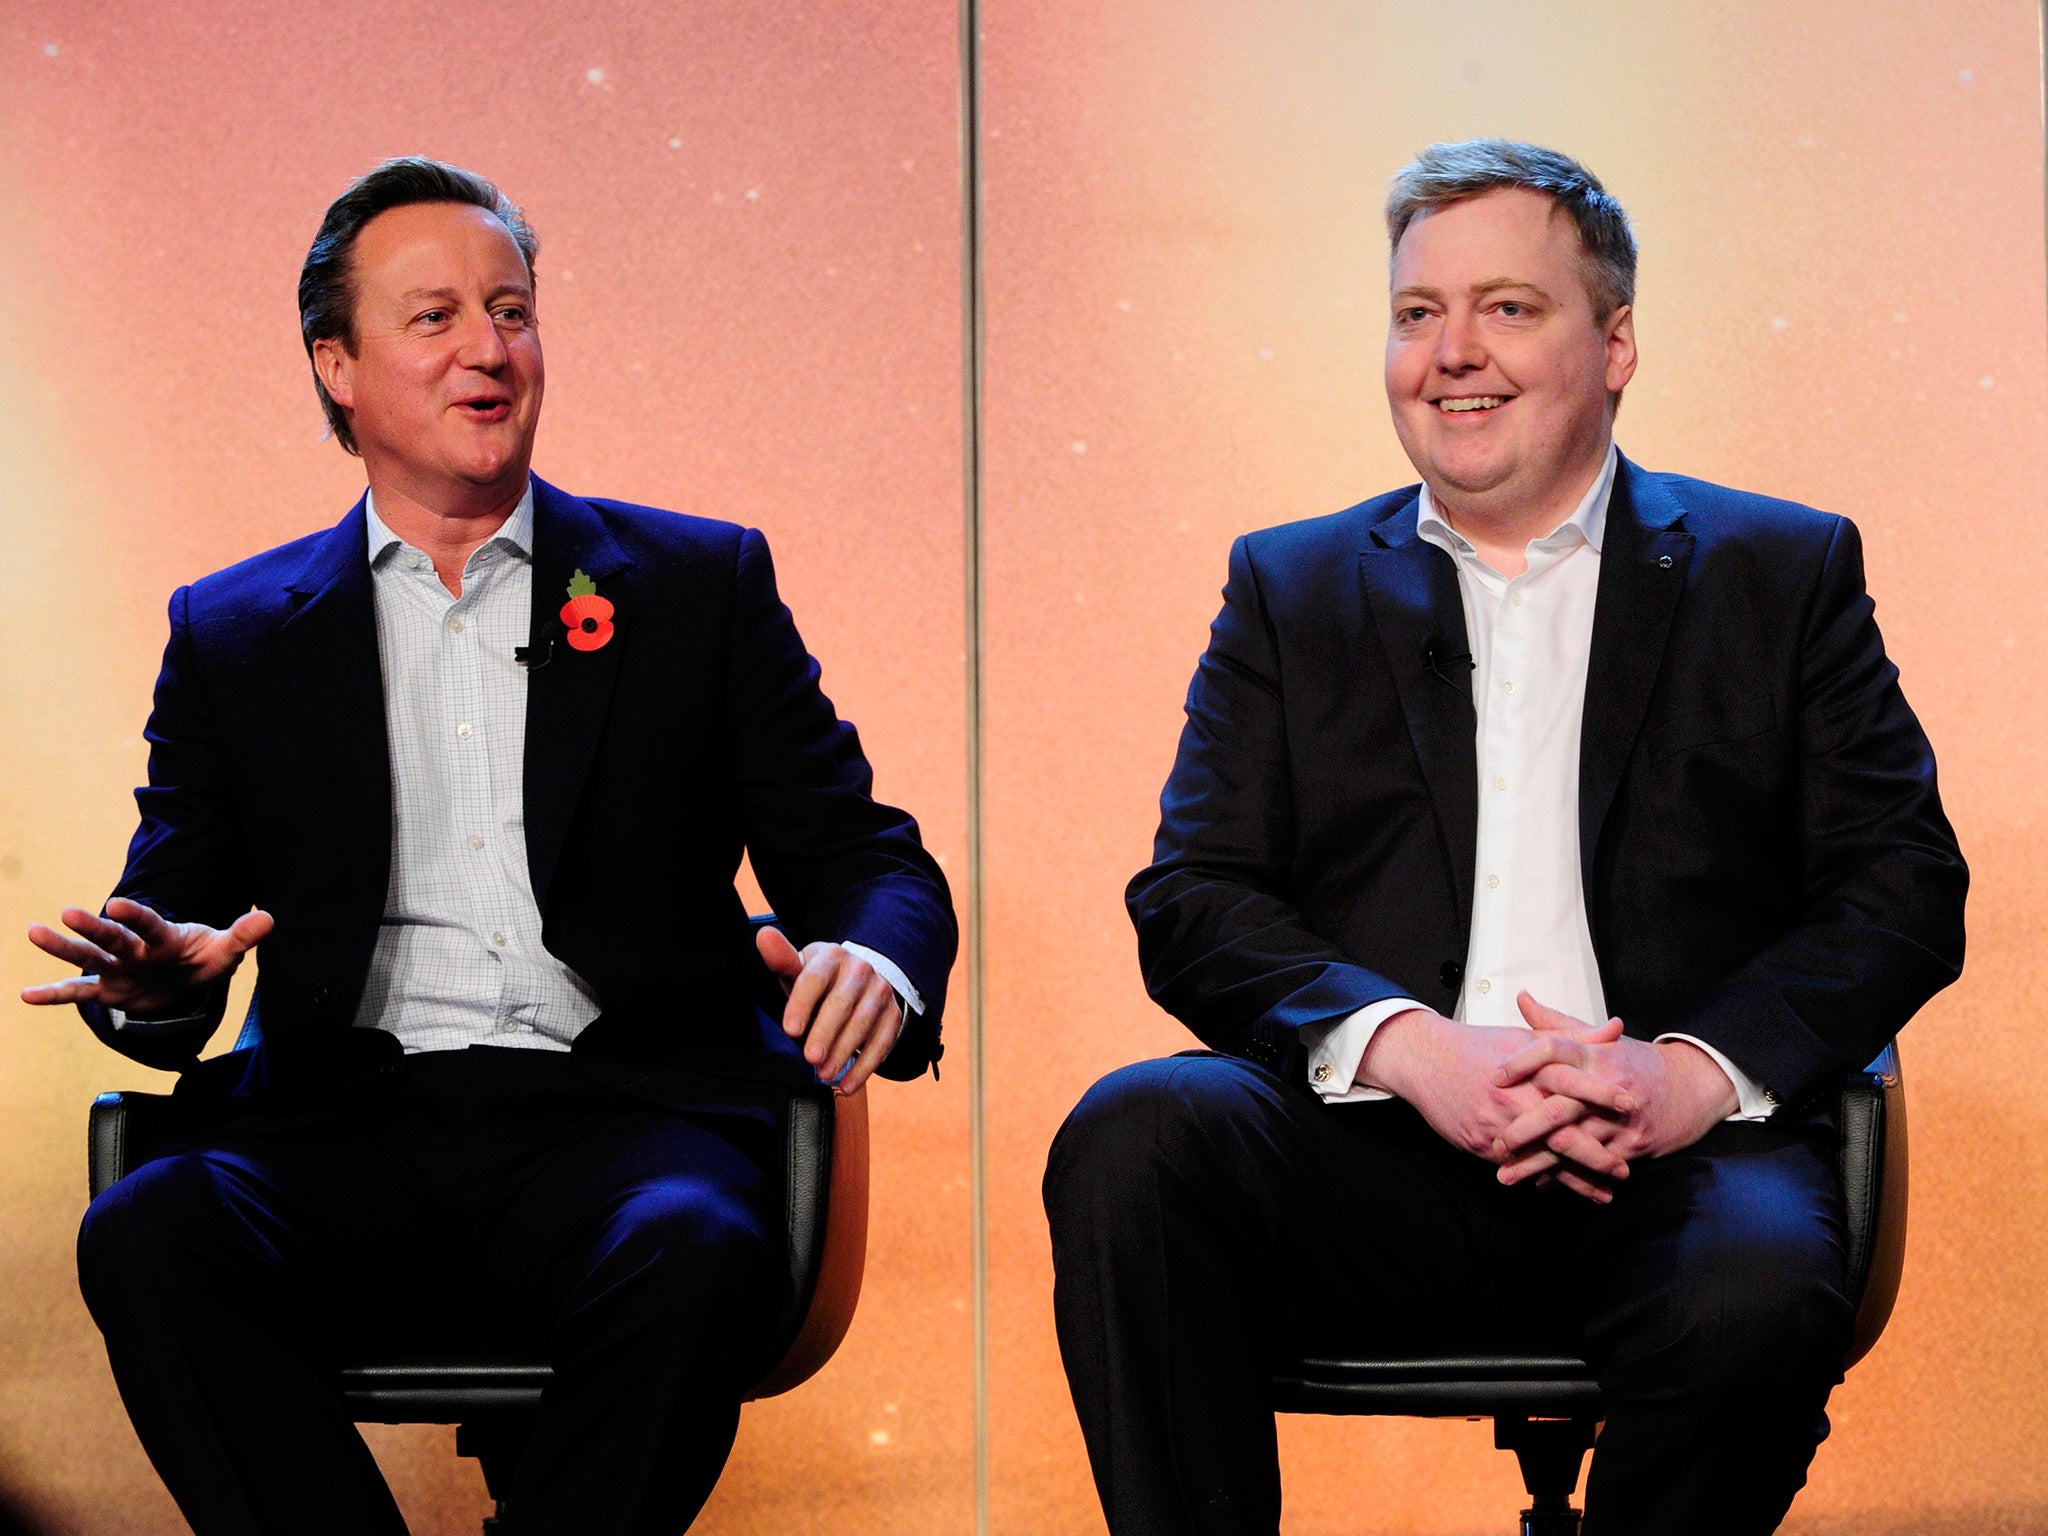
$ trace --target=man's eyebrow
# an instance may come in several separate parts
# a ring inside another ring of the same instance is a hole
[[[1496,277],[1470,286],[1469,293],[1481,296],[1505,289],[1522,289],[1549,300],[1552,296],[1539,285],[1528,280],[1509,277]],[[1421,285],[1409,285],[1395,292],[1392,297],[1396,305],[1408,297],[1440,302],[1444,293],[1438,288]]]
[[[457,289],[450,287],[422,287],[408,290],[399,296],[399,301],[405,305],[428,300],[459,301],[462,295]],[[499,285],[491,291],[489,297],[494,299],[509,294],[531,298],[531,288],[524,283],[512,282]]]

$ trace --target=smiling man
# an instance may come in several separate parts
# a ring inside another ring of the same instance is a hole
[[[1062,1353],[1111,1530],[1121,1536],[1276,1532],[1281,1501],[1268,1377],[1274,1359],[1563,1347],[1593,1362],[1609,1409],[1586,1491],[1586,1536],[1770,1532],[1803,1482],[1851,1334],[1829,1093],[1960,971],[1966,871],[1936,794],[1933,758],[1874,627],[1855,527],[1840,517],[1633,466],[1612,445],[1614,414],[1634,370],[1635,244],[1620,206],[1581,165],[1549,150],[1492,140],[1433,146],[1394,179],[1386,385],[1395,429],[1423,481],[1334,515],[1240,538],[1163,801],[1154,859],[1127,892],[1149,992],[1213,1049],[1121,1069],[1092,1088],[1055,1140],[1046,1177]]]
[[[73,908],[29,937],[85,974],[25,990],[29,1003],[77,1003],[103,1041],[141,1062],[182,1071],[183,1143],[96,1198],[80,1233],[80,1280],[141,1441],[198,1536],[402,1533],[406,1527],[333,1384],[332,1368],[366,1350],[450,1350],[479,1339],[548,1361],[555,1374],[503,1510],[507,1536],[672,1532],[688,1524],[725,1463],[743,1394],[762,1375],[789,1289],[773,1104],[797,1085],[920,1075],[933,1063],[956,930],[945,882],[907,815],[874,801],[858,740],[823,695],[755,530],[559,491],[529,471],[545,385],[530,228],[481,177],[431,160],[399,159],[376,167],[330,206],[299,279],[302,334],[333,435],[363,460],[369,490],[340,523],[177,591],[126,872],[101,912]],[[253,950],[261,967],[244,1048],[198,1063],[234,969]],[[752,933],[732,881],[744,850],[787,932]]]

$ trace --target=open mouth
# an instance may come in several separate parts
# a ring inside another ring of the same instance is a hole
[[[1470,414],[1488,412],[1506,404],[1511,397],[1484,396],[1480,397],[1449,397],[1437,400],[1434,404],[1440,412],[1448,414]]]
[[[502,419],[510,413],[510,401],[502,397],[485,397],[458,402],[456,409],[461,413],[481,421],[494,421]]]

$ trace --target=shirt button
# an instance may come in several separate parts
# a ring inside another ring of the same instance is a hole
[[[1481,979],[1477,984],[1477,989],[1482,995],[1490,993],[1491,987],[1490,979]]]
[[[447,626],[450,631],[456,633],[461,633],[464,627],[462,620],[458,617],[451,617],[448,621]]]
[[[1515,693],[1515,685],[1510,681],[1503,681],[1501,687],[1504,694],[1511,695]]]
[[[1523,606],[1524,596],[1522,592],[1518,590],[1511,593],[1509,599],[1511,605],[1517,607]]]
[[[1486,884],[1489,889],[1497,889],[1500,884],[1499,876],[1490,874],[1486,878]]]
[[[508,1034],[517,1032],[519,1026],[516,1020],[511,1018],[506,1018],[499,1023],[499,1031]]]
[[[472,833],[467,839],[468,845],[473,849],[482,849],[485,841],[483,837]]]
[[[491,936],[491,943],[497,947],[502,947],[506,945],[507,941],[507,935],[502,931],[494,931]]]
[[[1325,1062],[1316,1064],[1312,1072],[1312,1078],[1317,1084],[1326,1083],[1332,1075],[1332,1069],[1329,1063]]]
[[[468,740],[474,735],[473,727],[467,722],[458,724],[455,733],[459,739]]]
[[[416,570],[423,570],[427,568],[428,562],[423,556],[415,556],[412,561],[412,568]]]
[[[1494,788],[1498,791],[1505,791],[1508,787],[1508,782],[1506,778],[1502,776],[1496,776],[1492,782]],[[466,732],[467,728],[462,728]]]

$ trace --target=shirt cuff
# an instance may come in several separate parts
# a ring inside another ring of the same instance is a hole
[[[841,947],[869,964],[895,991],[907,1014],[922,1015],[925,1007],[921,995],[898,966],[887,957],[872,949],[856,942],[842,941]]]
[[[1736,1089],[1739,1103],[1737,1111],[1727,1117],[1725,1122],[1760,1122],[1768,1120],[1778,1108],[1777,1100],[1765,1087],[1740,1069],[1721,1051],[1694,1036],[1681,1033],[1667,1033],[1657,1037],[1657,1042],[1682,1041],[1700,1049],[1722,1069]]]
[[[184,1029],[190,1029],[207,1022],[209,1015],[205,1010],[173,1017],[144,1018],[114,1007],[108,1006],[103,1009],[110,1028],[115,1031],[133,1030],[139,1034],[154,1032],[168,1032]]]
[[[1316,1038],[1313,1025],[1302,1030],[1303,1043],[1308,1047],[1307,1072],[1312,1089],[1327,1103],[1368,1102],[1393,1098],[1392,1093],[1355,1084],[1356,1073],[1365,1051],[1379,1026],[1394,1014],[1423,1006],[1417,1001],[1404,997],[1382,1000],[1352,1013]]]

